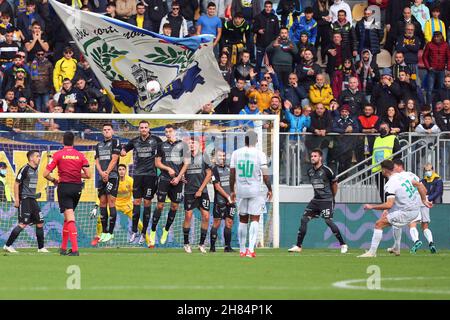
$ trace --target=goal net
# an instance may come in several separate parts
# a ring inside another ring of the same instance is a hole
[[[56,151],[62,148],[63,131],[72,130],[76,135],[75,148],[84,153],[91,165],[94,178],[84,181],[84,188],[76,213],[79,247],[90,247],[92,239],[101,231],[98,211],[97,218],[90,218],[90,212],[98,202],[96,183],[101,179],[95,169],[95,145],[103,140],[102,127],[104,123],[112,123],[115,137],[124,145],[132,138],[139,136],[139,120],[149,120],[152,135],[158,135],[164,142],[164,126],[169,123],[176,125],[178,138],[187,141],[192,137],[199,138],[203,152],[207,153],[214,166],[214,152],[219,149],[226,151],[228,164],[234,150],[244,146],[244,138],[246,130],[253,130],[259,134],[257,147],[267,155],[273,190],[273,198],[266,206],[266,210],[261,219],[258,247],[279,247],[278,187],[279,157],[278,121],[277,116],[261,115],[257,116],[217,115],[198,115],[100,114],[45,114],[45,119],[41,118],[43,114],[10,114],[0,113],[0,162],[6,163],[6,177],[0,176],[0,246],[5,243],[11,231],[17,224],[17,210],[14,206],[13,190],[15,178],[19,169],[27,163],[26,152],[32,150],[39,150],[41,154],[37,192],[41,194],[38,200],[45,222],[44,229],[46,247],[56,247],[60,245],[63,221],[63,216],[59,211],[55,186],[42,177],[42,173]],[[162,246],[158,242],[165,224],[170,202],[166,202],[157,230],[156,247],[180,247],[183,245],[183,235],[184,207],[181,201],[174,223],[169,232],[168,242]],[[139,247],[136,243],[130,245],[131,217],[119,210],[113,240],[106,243],[100,243],[98,247]],[[15,247],[36,247],[35,228],[32,226],[25,229],[15,243]],[[190,241],[193,245],[199,243],[201,218],[200,213],[196,208],[192,218]],[[134,156],[132,150],[124,157],[120,157],[120,163],[126,165],[128,175],[133,177],[134,167]],[[236,213],[232,233],[232,246],[238,247],[237,230],[239,219]],[[213,221],[213,205],[214,195],[213,186],[209,182],[208,191],[211,202],[210,227]],[[223,245],[223,221],[218,233],[217,247]],[[153,200],[151,209],[152,215],[156,205],[156,195]],[[263,184],[260,191],[265,194],[267,190]],[[209,231],[205,245],[209,246]],[[151,220],[147,232],[150,232]]]

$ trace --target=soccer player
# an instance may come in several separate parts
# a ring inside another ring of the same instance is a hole
[[[212,180],[214,187],[214,206],[213,213],[214,221],[210,233],[210,244],[211,242],[210,252],[216,252],[215,243],[217,239],[217,232],[223,218],[225,220],[224,233],[224,237],[225,243],[224,252],[235,252],[231,247],[231,243],[232,229],[235,211],[235,204],[231,202],[230,189],[230,166],[226,162],[226,153],[222,150],[218,149],[215,154],[216,164],[212,170]]]
[[[6,243],[3,248],[6,252],[13,253],[17,253],[17,251],[11,246],[25,227],[32,224],[36,224],[36,236],[38,244],[38,253],[46,253],[50,252],[44,247],[44,233],[43,226],[44,222],[40,207],[39,206],[37,200],[40,196],[36,191],[38,180],[38,168],[41,157],[40,152],[36,150],[29,150],[27,154],[28,163],[19,170],[14,186],[14,206],[19,209],[18,218],[18,224],[12,231]]]
[[[144,243],[148,226],[151,216],[151,202],[156,191],[158,178],[155,166],[155,158],[159,147],[162,141],[158,136],[151,135],[148,121],[142,120],[139,125],[140,136],[131,140],[124,147],[121,152],[121,156],[126,156],[126,153],[134,149],[136,153],[135,158],[135,162],[133,178],[134,182],[133,187],[133,206],[132,233],[129,240],[130,243],[134,242],[138,234],[138,225],[140,217],[142,198],[144,199],[143,226],[139,240],[139,244]]]
[[[311,150],[310,161],[313,167],[308,170],[308,175],[314,189],[314,196],[307,206],[303,215],[298,233],[297,244],[292,247],[287,251],[292,252],[302,252],[302,244],[307,231],[307,225],[309,221],[314,218],[322,217],[327,225],[340,243],[341,249],[341,253],[347,253],[348,247],[343,238],[337,226],[333,221],[334,207],[334,199],[338,189],[338,185],[336,177],[332,170],[323,164],[322,151],[318,149]]]
[[[184,249],[186,253],[193,253],[189,241],[189,236],[193,210],[196,208],[200,210],[201,216],[201,233],[199,245],[199,250],[203,253],[207,253],[204,244],[207,234],[209,223],[210,200],[207,189],[207,185],[211,179],[212,173],[210,160],[207,153],[201,152],[199,141],[192,138],[190,141],[191,159],[185,175],[184,205],[185,213],[185,219],[183,225]]]
[[[75,136],[71,131],[64,132],[63,141],[64,148],[55,153],[52,160],[47,166],[43,175],[46,179],[57,185],[57,195],[61,213],[64,213],[64,220],[62,242],[60,251],[60,255],[79,256],[77,237],[77,230],[75,222],[75,210],[81,197],[82,187],[82,179],[91,179],[91,174],[89,168],[89,162],[83,154],[74,148],[74,142]],[[57,167],[59,178],[57,179],[51,176],[51,172]],[[72,246],[71,250],[67,250],[69,238]]]
[[[157,198],[158,203],[152,218],[152,224],[150,236],[150,243],[149,247],[154,247],[155,243],[157,225],[164,207],[166,198],[168,195],[171,202],[165,227],[160,240],[160,244],[165,244],[167,240],[168,232],[175,218],[179,205],[183,197],[183,184],[182,180],[190,162],[191,154],[188,145],[184,142],[176,137],[176,128],[171,124],[165,125],[165,135],[167,140],[161,143],[155,161],[156,167],[160,169],[161,173],[158,185]]]
[[[364,204],[364,210],[383,210],[383,213],[379,220],[376,222],[370,249],[365,253],[357,257],[366,258],[376,257],[376,252],[382,237],[383,229],[389,226],[394,226],[400,228],[414,221],[419,216],[420,212],[418,206],[418,200],[419,194],[423,204],[430,209],[433,205],[426,199],[426,188],[421,184],[413,179],[410,174],[405,174],[394,172],[394,163],[390,160],[385,160],[381,163],[382,175],[389,179],[385,185],[384,190],[387,199],[385,203],[377,205],[371,204]],[[399,235],[394,231],[394,239],[398,244],[397,236]]]
[[[272,196],[272,190],[268,173],[267,159],[266,155],[255,147],[257,143],[257,133],[253,131],[247,131],[245,137],[245,146],[232,152],[230,167],[230,179],[231,203],[235,203],[236,197],[238,200],[237,205],[240,219],[239,230],[240,256],[254,258],[256,257],[255,249],[259,227],[259,220],[260,216],[265,210],[265,204],[266,200],[261,193],[261,179],[268,188],[267,199],[270,200]],[[246,250],[247,228],[250,217],[249,240],[249,245]]]
[[[119,140],[112,137],[114,133],[111,123],[103,124],[102,132],[105,139],[97,144],[95,150],[95,164],[98,172],[101,178],[97,185],[100,210],[100,218],[102,226],[102,233],[98,242],[108,242],[114,238],[113,234],[116,222],[117,215],[116,206],[116,200],[118,189],[119,180],[118,171],[118,161],[121,150],[121,146]],[[109,227],[108,224],[108,207],[109,209]]]

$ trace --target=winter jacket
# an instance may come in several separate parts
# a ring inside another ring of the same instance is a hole
[[[366,95],[362,92],[358,90],[354,92],[353,92],[349,89],[342,91],[342,93],[339,97],[339,104],[340,106],[347,105],[349,106],[351,110],[350,112],[350,116],[355,118],[359,116],[361,114],[364,107],[367,104]]]
[[[34,12],[32,16],[26,13],[21,13],[23,14],[18,15],[16,24],[18,29],[22,32],[25,37],[31,38],[32,34],[31,29],[31,24],[35,21],[36,21],[40,24],[41,28],[41,30],[45,30],[45,23],[44,21],[37,12]]]
[[[391,32],[394,38],[394,39],[398,39],[400,36],[405,34],[405,28],[407,23],[404,18],[403,16],[402,16],[401,20],[394,24],[393,28]],[[422,47],[425,43],[424,35],[420,24],[414,16],[411,16],[410,24],[411,22],[415,27],[414,31],[414,35],[417,36],[420,40],[421,45]]]
[[[415,132],[418,133],[428,133],[427,129],[428,130],[431,129],[433,134],[442,132],[441,131],[440,128],[436,124],[432,124],[428,129],[424,124],[418,124],[416,128],[415,127]]]
[[[342,65],[337,66],[337,58],[336,56],[332,56],[328,51],[328,50],[333,49],[337,49],[337,46],[333,43],[331,42],[329,46],[326,49],[328,60],[327,66],[326,67],[326,71],[330,76],[331,78],[333,75],[335,70],[338,70],[342,68]],[[340,45],[340,49],[342,58],[342,64],[346,58],[352,58],[351,49],[347,46]]]
[[[420,40],[418,37],[414,36],[410,38],[409,38],[404,35],[403,35],[398,38],[396,46],[396,51],[398,52],[402,52],[404,55],[404,60],[406,64],[418,64],[418,51],[420,50],[421,46]]]
[[[396,80],[399,78],[399,74],[401,71],[405,71],[409,74],[411,75],[411,74],[415,73],[415,70],[414,70],[404,62],[401,64],[394,63],[391,68],[394,80]]]
[[[296,44],[300,41],[300,37],[303,32],[307,32],[308,36],[309,43],[314,44],[315,44],[317,35],[317,23],[315,19],[311,19],[310,21],[307,21],[305,16],[302,16],[294,22],[291,27],[289,31],[289,38]]]
[[[142,28],[148,31],[152,31],[153,26],[152,21],[146,16],[148,15],[144,15],[143,25]],[[128,21],[131,25],[137,26],[137,15],[132,15]]]
[[[404,81],[399,81],[398,79],[394,81],[399,84],[401,94],[400,95],[400,100],[403,100],[405,103],[408,99],[412,99],[416,101],[419,101],[418,88],[416,84],[416,82],[411,80],[409,83]]]
[[[306,98],[307,98],[307,93],[302,86],[299,85],[296,87],[289,86],[284,90],[282,99],[289,100],[293,106],[297,105],[301,105],[301,101]]]
[[[329,26],[330,24],[329,22],[322,18],[323,17],[329,16],[330,14],[329,10],[325,9],[326,10],[321,11],[318,4],[318,0],[316,2],[315,0],[312,7],[313,9],[313,16],[314,18],[317,22],[319,27],[325,26]]]
[[[273,65],[277,65],[292,66],[294,60],[294,56],[298,55],[298,49],[296,45],[289,39],[278,47],[274,47],[273,45],[275,41],[272,42],[266,50],[271,56],[271,61]]]
[[[377,55],[380,51],[380,43],[383,37],[384,32],[380,25],[374,20],[367,34],[366,29],[364,23],[364,18],[357,23],[355,28],[358,41],[358,52],[361,53],[363,49],[370,49],[373,55]],[[367,35],[369,37],[368,42],[369,40],[369,47],[366,46],[366,39]]]
[[[442,203],[443,189],[443,182],[440,176],[433,172],[432,176],[430,177],[426,177],[420,181],[424,184],[425,188],[426,186],[427,192],[428,200],[434,203],[434,204],[438,204]]]
[[[397,106],[401,96],[401,92],[398,83],[394,82],[390,86],[382,85],[381,83],[377,83],[374,87],[372,93],[371,99],[371,103],[376,107],[376,113],[379,117],[384,114],[387,107],[392,106]]]
[[[320,88],[315,84],[310,87],[309,94],[309,98],[312,104],[316,104],[321,103],[325,106],[326,109],[329,109],[330,101],[334,98],[333,95],[331,86],[328,84],[323,84],[325,85],[321,88]]]
[[[270,106],[271,100],[274,95],[273,91],[269,91],[263,92],[259,90],[252,90],[254,91],[249,91],[248,90],[247,95],[249,99],[253,98],[256,99],[259,110],[262,112]]]
[[[339,32],[341,34],[342,38],[342,42],[343,46],[349,47],[353,51],[357,51],[358,49],[358,42],[356,33],[355,29],[349,21],[347,20],[346,24],[341,25],[338,20],[331,24],[332,34]]]
[[[170,13],[168,14],[162,18],[159,29],[159,33],[162,34],[163,32],[163,28],[164,24],[169,23],[172,29],[171,37],[183,38],[187,36],[188,34],[187,22],[185,18],[180,15],[179,15],[175,17]]]
[[[441,101],[442,102],[447,99],[450,99],[450,88],[448,89],[444,87],[443,89],[439,89],[436,95],[433,96],[433,105],[437,104],[435,103],[439,101]]]
[[[52,79],[53,65],[48,59],[44,58],[44,60],[40,61],[36,59],[30,63],[31,75],[32,80],[31,84],[32,94],[47,94],[51,91],[52,87]]]
[[[279,21],[277,16],[273,13],[267,14],[264,10],[262,12],[255,16],[253,25],[252,30],[256,35],[256,47],[260,48],[264,48],[268,47],[273,40],[279,35]],[[257,31],[264,28],[264,33],[260,35]]]
[[[446,70],[450,71],[450,48],[447,42],[443,41],[439,44],[433,41],[427,44],[423,52],[423,62],[427,70],[431,68],[436,71],[441,71]]]
[[[288,16],[292,13],[292,15],[297,16],[299,16],[303,10],[302,5],[302,1],[304,0],[280,0],[277,7],[276,13],[282,17],[282,22],[281,20],[282,25],[287,25]]]
[[[316,75],[322,73],[322,69],[321,68],[318,64],[313,62],[309,63],[302,62],[302,63],[296,65],[295,72],[297,74],[298,80],[299,85],[303,86],[305,90],[305,91],[309,90],[310,86],[314,84],[315,82]],[[308,74],[309,69],[314,71],[314,75],[308,75]]]
[[[228,104],[227,113],[232,114],[239,114],[240,111],[247,105],[248,101],[245,90],[239,90],[235,87],[233,87],[230,92],[227,103]]]
[[[311,124],[309,128],[307,128],[308,133],[309,132],[314,133],[314,130],[325,130],[330,133],[332,126],[332,121],[331,114],[327,109],[321,118],[320,118],[316,112],[311,113]]]
[[[450,131],[450,113],[445,113],[444,111],[446,110],[442,110],[436,114],[435,117],[436,124],[438,125],[442,132],[443,131]]]
[[[253,67],[253,65],[249,63],[245,64],[241,61],[241,62],[235,65],[234,68],[233,72],[234,78],[235,80],[240,78],[244,78],[247,81],[251,80],[250,79],[250,71]]]
[[[287,121],[288,119],[289,127],[289,132],[292,133],[301,133],[305,131],[311,124],[311,120],[309,116],[305,117],[304,115],[296,116],[288,109],[284,109],[285,114]],[[296,140],[296,136],[290,136],[290,140]]]
[[[352,133],[356,133],[360,131],[359,127],[359,123],[353,118],[349,116],[349,117],[346,118],[340,117],[335,118],[332,123],[332,132],[343,134],[345,134],[345,131],[348,126],[351,126],[353,130]]]

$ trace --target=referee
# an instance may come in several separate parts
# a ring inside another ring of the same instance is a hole
[[[75,256],[79,256],[77,238],[77,230],[75,222],[75,216],[74,212],[81,196],[82,188],[82,179],[90,179],[91,175],[88,161],[83,154],[74,148],[74,135],[71,131],[64,132],[63,141],[64,148],[58,151],[53,155],[53,159],[47,166],[43,175],[46,179],[58,186],[57,191],[58,200],[61,213],[64,213],[64,219],[62,243],[60,253],[62,255]],[[54,178],[50,174],[56,168],[58,168],[59,179]],[[72,249],[67,251],[69,237],[72,245]]]

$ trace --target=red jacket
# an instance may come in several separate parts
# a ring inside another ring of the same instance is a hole
[[[377,5],[376,0],[370,0],[368,1],[369,5],[376,5],[380,7],[381,9],[385,9],[388,5],[389,4],[389,0],[382,0],[381,3],[382,4],[378,4]],[[393,1],[397,1],[399,0],[395,0]]]
[[[430,67],[437,71],[450,70],[450,49],[448,44],[444,40],[439,44],[433,42],[429,42],[425,47],[422,58],[426,69],[430,69]]]
[[[360,115],[358,118],[359,121],[362,129],[371,129],[375,128],[378,122],[379,118],[378,116],[374,115],[367,117],[363,115]]]

